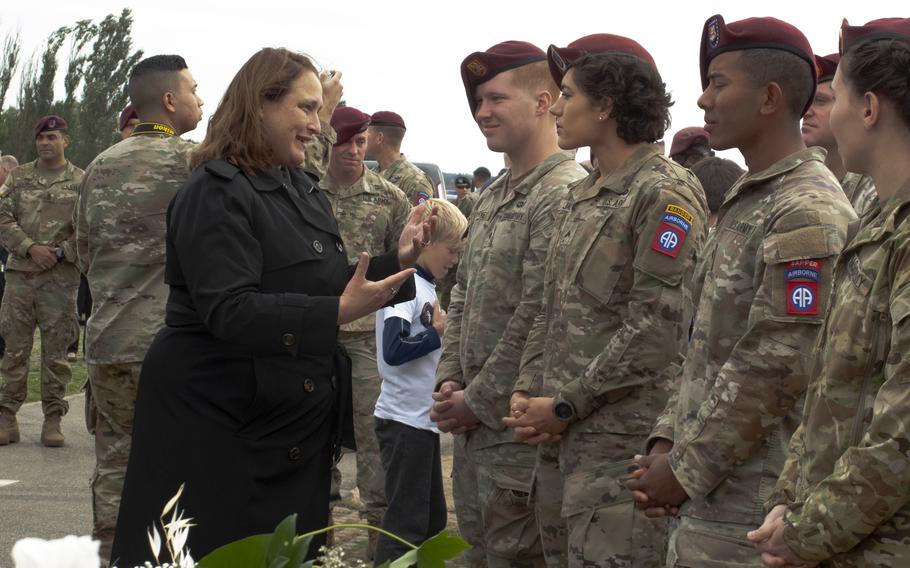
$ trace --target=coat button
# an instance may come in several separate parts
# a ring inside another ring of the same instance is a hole
[[[339,241],[340,242],[336,242],[336,247],[339,252],[343,252],[344,250],[344,248],[341,242]]]
[[[292,461],[298,461],[301,457],[301,450],[296,445],[289,450],[288,454],[288,458]]]
[[[282,339],[285,346],[290,347],[296,344],[296,337],[292,334],[288,333],[283,335]]]
[[[310,379],[305,379],[304,383],[303,384],[303,388],[307,393],[312,392],[315,388],[314,382]]]
[[[315,240],[312,245],[315,251],[320,254],[323,252],[323,246],[321,242],[317,240]]]

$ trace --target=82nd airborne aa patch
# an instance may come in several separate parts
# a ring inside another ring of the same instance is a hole
[[[787,314],[794,315],[818,315],[818,295],[821,267],[821,260],[810,260],[791,261],[785,265],[785,280],[787,284]]]
[[[677,257],[690,230],[694,218],[692,214],[682,207],[674,205],[668,205],[661,218],[661,222],[651,245],[652,249],[673,258]]]

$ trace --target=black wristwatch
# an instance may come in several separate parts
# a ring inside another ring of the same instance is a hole
[[[63,262],[65,259],[65,255],[64,251],[62,247],[61,247],[56,250],[55,254],[57,261],[57,263]]]
[[[557,419],[563,422],[570,422],[576,417],[576,411],[574,405],[570,402],[557,398],[553,408],[553,412]]]

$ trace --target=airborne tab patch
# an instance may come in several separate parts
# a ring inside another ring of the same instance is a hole
[[[821,260],[810,260],[791,261],[785,265],[785,280],[787,284],[787,314],[794,315],[818,315],[818,289],[820,280]]]
[[[661,222],[652,243],[651,249],[673,258],[677,258],[695,217],[684,208],[674,205],[668,205],[661,218]]]

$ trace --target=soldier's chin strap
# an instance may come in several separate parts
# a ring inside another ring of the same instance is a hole
[[[168,125],[156,122],[142,122],[137,125],[132,132],[131,136],[155,134],[156,135],[176,136],[176,131]]]

